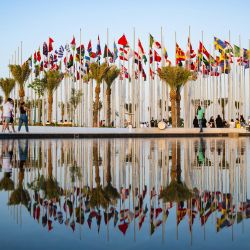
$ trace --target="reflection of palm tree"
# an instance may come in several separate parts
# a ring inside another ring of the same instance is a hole
[[[180,146],[180,142],[178,142],[174,141],[173,143],[172,141],[172,160],[171,179],[171,183],[165,188],[163,190],[160,195],[160,198],[162,198],[164,202],[178,202],[188,200],[192,195],[191,191],[188,188],[185,183],[181,181],[181,159]]]
[[[9,177],[11,177],[10,173],[4,173],[4,177],[1,179],[0,184],[0,191],[3,190],[8,191],[12,191],[14,188],[14,183],[12,179]]]
[[[97,141],[94,141],[93,144],[93,158],[95,169],[95,177],[96,187],[91,189],[90,192],[90,205],[93,209],[95,207],[99,208],[100,206],[106,209],[107,208],[110,201],[107,195],[104,191],[102,185],[100,184],[99,165],[98,149],[98,145]]]
[[[107,160],[108,164],[107,169],[107,173],[106,178],[107,184],[105,188],[104,189],[105,193],[113,205],[115,205],[117,201],[120,197],[119,193],[115,187],[113,187],[111,181],[112,181],[111,170],[111,143],[112,142],[108,141],[108,145]]]

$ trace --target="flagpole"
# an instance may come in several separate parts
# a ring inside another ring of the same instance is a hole
[[[130,121],[132,126],[134,127],[138,126],[136,117],[138,114],[138,106],[135,113],[135,87],[136,89],[135,82],[135,27],[133,27],[133,53],[132,70],[132,108],[131,113],[134,113],[131,116],[132,121]],[[128,109],[128,113],[130,113],[129,111],[129,107]],[[137,96],[136,96],[137,98],[139,97]],[[139,61],[139,58],[138,59]]]
[[[166,84],[161,78],[160,80],[162,92],[161,105],[161,122],[165,116],[165,107],[166,91]],[[165,66],[164,65],[164,57],[163,52],[164,54],[163,49],[163,29],[161,25],[161,67]]]
[[[150,51],[150,34],[148,34],[149,36],[149,41],[148,39],[149,45],[149,52],[148,50],[149,59],[148,66],[149,64],[148,70],[148,74],[149,78],[148,80],[149,86],[148,84],[149,93],[152,93],[151,88],[151,79],[150,68],[151,70],[150,65],[150,56],[151,58]],[[150,123],[152,116],[152,96],[153,95],[149,94],[148,113],[149,111],[149,123]],[[151,128],[151,123],[150,126]]]
[[[80,29],[80,40],[79,38],[80,42],[80,47],[79,64],[80,64],[79,71],[79,85],[80,85],[79,87],[81,95],[81,100],[79,104],[79,108],[78,108],[80,113],[79,116],[79,126],[82,127],[83,125],[83,118],[84,114],[83,111],[84,113],[83,106],[83,95],[82,91],[83,93],[82,80],[82,61],[81,63],[82,57],[82,47],[81,49],[82,43],[82,36],[81,27]]]

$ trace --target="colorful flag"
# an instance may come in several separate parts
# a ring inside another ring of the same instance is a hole
[[[40,47],[39,48],[36,55],[37,59],[38,62],[42,61],[41,60]]]
[[[155,41],[153,36],[150,34],[149,33],[150,37],[150,48],[154,48],[152,47],[159,49],[161,48],[161,44],[159,42]]]
[[[214,37],[214,46],[215,50],[218,50],[221,54],[222,52],[223,51],[224,51],[227,46],[226,45],[223,41],[216,37]]]
[[[195,58],[196,56],[196,54],[192,47],[191,42],[189,36],[188,39],[188,48],[186,53],[186,57],[189,59]]]
[[[99,34],[98,36],[97,49],[96,54],[98,57],[101,56],[102,52],[101,54],[101,47],[100,43]]]
[[[184,51],[180,48],[178,44],[176,42],[176,65],[178,65],[181,61],[185,61],[186,59],[186,57]]]
[[[48,48],[48,52],[51,52],[53,49],[53,44],[54,40],[53,39],[49,37],[49,41],[48,45],[49,43]]]
[[[140,40],[139,38],[138,41],[138,52],[139,54],[142,58],[144,62],[145,65],[147,61],[147,60],[144,49]]]
[[[114,42],[114,54],[113,52],[114,55],[113,57],[114,63],[115,61],[118,57],[118,51],[115,41]]]
[[[64,51],[64,47],[61,45],[58,50],[55,50],[55,53],[59,56],[57,57],[61,59],[63,57]]]
[[[159,55],[154,49],[154,61],[159,62],[161,62],[161,56],[159,56]]]
[[[114,58],[113,57],[113,54],[112,53],[109,49],[105,43],[103,58],[110,57]]]
[[[118,43],[120,45],[125,46],[123,47],[128,47],[128,45],[129,47],[128,42],[125,35],[123,33],[122,37],[119,38]]]
[[[43,45],[43,54],[44,56],[48,56],[48,47],[46,42],[44,42]]]
[[[73,38],[70,44],[71,44],[71,47],[73,51],[74,51],[76,47],[76,43],[74,35]]]

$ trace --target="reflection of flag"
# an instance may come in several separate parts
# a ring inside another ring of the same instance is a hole
[[[160,226],[162,222],[162,220],[154,220],[156,221],[151,221],[150,228],[150,233],[151,235],[155,232],[156,228]]]
[[[185,208],[178,208],[177,213],[177,225],[182,221],[186,214],[187,209]]]
[[[51,231],[53,229],[52,225],[52,221],[50,220],[48,220],[48,231]]]
[[[114,214],[114,227],[115,227],[117,223],[119,218],[118,217],[118,213],[115,209]]]
[[[125,223],[118,225],[119,230],[124,234],[122,235],[125,235],[128,228],[128,223],[123,222]]]

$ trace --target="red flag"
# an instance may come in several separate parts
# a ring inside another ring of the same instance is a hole
[[[124,34],[123,35],[123,36],[119,38],[118,43],[120,45],[124,46],[124,47],[128,46],[128,42]]]
[[[73,38],[71,42],[71,46],[72,50],[75,50],[76,44],[74,35]]]
[[[49,46],[48,50],[50,53],[53,49],[53,45],[52,47],[54,40],[53,39],[49,37]]]
[[[159,55],[154,49],[154,61],[159,62],[161,62],[161,56],[159,56]]]
[[[40,62],[41,60],[40,48],[37,52],[36,57],[37,57],[37,61]]]
[[[119,230],[124,234],[122,235],[125,235],[128,228],[128,223],[126,223],[118,225]]]

